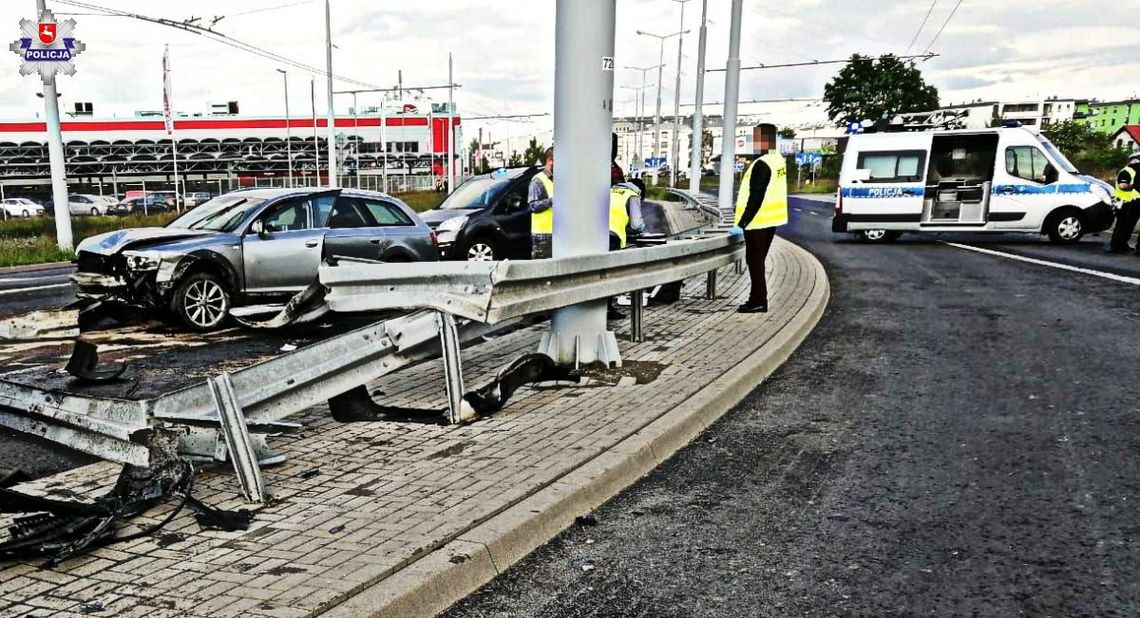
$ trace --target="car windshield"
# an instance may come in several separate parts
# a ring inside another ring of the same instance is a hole
[[[1050,141],[1042,136],[1037,137],[1049,155],[1059,166],[1065,172],[1073,174],[1079,174],[1079,171]]]
[[[513,179],[505,175],[491,175],[471,178],[462,184],[438,207],[442,210],[473,209],[482,209],[492,205],[509,185]]]
[[[264,203],[264,199],[240,195],[221,196],[209,201],[171,222],[167,227],[197,230],[206,230],[226,232],[234,232],[247,217],[251,213]]]

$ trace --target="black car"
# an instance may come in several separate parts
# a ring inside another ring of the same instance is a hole
[[[527,207],[528,187],[533,176],[540,171],[540,167],[500,168],[490,173],[470,177],[445,199],[439,208],[422,213],[421,217],[437,234],[442,259],[476,261],[511,259],[529,259],[531,255],[530,214]]]

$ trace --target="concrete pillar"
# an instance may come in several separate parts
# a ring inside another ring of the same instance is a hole
[[[704,86],[705,80],[705,63],[707,39],[707,14],[708,0],[702,0],[702,16],[699,37],[699,44],[695,101],[695,108],[692,125],[692,139],[690,169],[690,191],[695,194],[700,192],[700,182],[702,170],[701,160],[704,124],[703,123]]]
[[[563,258],[608,252],[608,218],[613,100],[616,0],[557,0],[556,18],[555,115],[555,181],[553,257]],[[557,310],[551,320],[551,332],[544,335],[540,350],[561,364],[620,363],[615,335],[607,329],[605,299]]]

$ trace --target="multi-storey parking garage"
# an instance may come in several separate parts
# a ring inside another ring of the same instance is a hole
[[[173,188],[175,157],[185,191],[218,191],[240,186],[294,183],[305,186],[328,180],[327,120],[323,119],[285,118],[204,117],[178,119],[175,124],[176,145],[160,117],[105,120],[78,119],[62,122],[68,183],[74,192],[117,193],[130,188]],[[342,185],[382,189],[386,175],[389,190],[431,186],[434,177],[448,161],[448,116],[403,113],[387,116],[372,114],[336,118],[339,180]],[[0,122],[0,186],[9,194],[49,194],[50,175],[45,123],[33,122]],[[456,129],[455,146],[462,144],[458,115],[450,121]]]

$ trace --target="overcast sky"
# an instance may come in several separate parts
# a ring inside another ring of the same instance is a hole
[[[332,0],[334,72],[381,87],[394,86],[399,68],[409,86],[446,83],[448,52],[454,52],[458,104],[463,114],[539,113],[553,110],[554,0]],[[921,65],[928,81],[938,87],[944,104],[974,99],[1019,100],[1051,96],[1111,99],[1140,95],[1140,32],[1134,19],[1110,17],[1140,15],[1140,0],[965,0],[931,49],[942,56]],[[94,101],[97,116],[128,116],[138,109],[161,109],[161,59],[163,44],[170,44],[176,109],[202,112],[210,102],[240,101],[242,114],[283,114],[281,64],[185,32],[128,18],[93,16],[90,11],[47,0],[58,16],[75,15],[77,38],[87,44],[75,76],[59,78],[64,112],[77,100]],[[744,65],[844,58],[852,54],[906,53],[932,3],[928,0],[801,0],[781,3],[745,0],[742,53]],[[91,4],[172,19],[223,16],[217,31],[309,65],[324,66],[323,2],[291,0],[83,0]],[[641,84],[640,74],[620,67],[655,65],[660,51],[658,41],[634,34],[637,29],[667,34],[679,29],[681,5],[674,0],[618,0],[617,86]],[[818,97],[837,66],[745,72],[741,89],[742,99]],[[37,77],[18,76],[19,57],[8,52],[7,78],[0,80],[0,118],[29,118],[42,110]],[[709,0],[708,67],[723,67],[727,54],[730,0]],[[685,27],[693,30],[684,39],[682,102],[692,102],[701,1],[685,4]],[[939,0],[910,52],[924,52],[953,9],[957,0]],[[12,40],[19,38],[18,20],[34,17],[34,0],[3,0],[0,18]],[[309,72],[290,68],[290,104],[294,115],[309,114]],[[666,44],[665,109],[672,109],[677,50],[675,38]],[[723,73],[709,74],[706,101],[723,100]],[[615,109],[632,113],[633,91],[617,92]],[[534,125],[515,123],[510,130],[521,133],[552,124],[541,119]],[[323,78],[317,78],[318,110],[323,107]],[[338,98],[338,109],[346,110],[352,101]],[[362,96],[361,107],[378,101]]]

